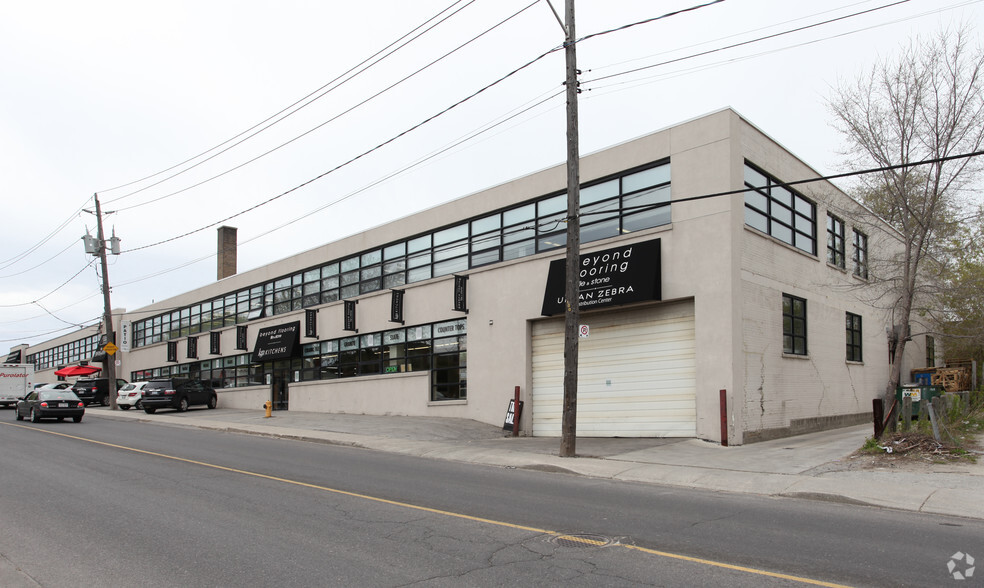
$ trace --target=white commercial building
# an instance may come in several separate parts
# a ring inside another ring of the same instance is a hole
[[[581,158],[581,321],[587,336],[579,339],[578,436],[676,436],[721,441],[723,414],[731,444],[869,421],[873,399],[883,394],[889,371],[890,324],[886,310],[876,306],[879,285],[869,273],[870,261],[901,246],[897,235],[827,181],[787,184],[819,175],[732,110],[723,110]],[[460,417],[501,424],[517,385],[524,404],[520,427],[524,434],[559,437],[563,389],[563,263],[565,247],[566,171],[562,164],[256,269],[227,276],[208,286],[118,316],[117,339],[124,341],[119,376],[131,380],[174,375],[211,380],[219,389],[220,407],[258,408],[270,399],[278,410]],[[72,336],[23,350],[41,380],[68,361],[59,351]],[[909,344],[904,374],[932,359],[932,342],[921,336]]]

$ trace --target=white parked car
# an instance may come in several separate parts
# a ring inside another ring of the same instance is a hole
[[[142,409],[142,403],[143,389],[148,382],[138,382],[125,384],[117,393],[117,405],[120,409],[127,410],[134,406],[138,409]]]
[[[49,390],[62,390],[68,388],[72,386],[72,384],[68,382],[58,382],[54,383],[39,383],[34,385],[34,391]]]

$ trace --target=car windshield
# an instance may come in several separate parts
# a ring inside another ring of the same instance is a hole
[[[133,384],[128,384],[122,388],[121,391],[126,391],[135,389],[137,387]]]
[[[55,400],[78,401],[78,397],[72,392],[68,390],[44,390],[39,392],[38,396],[40,400]]]
[[[145,390],[149,391],[156,390],[164,390],[170,387],[170,381],[154,381],[148,382],[145,386]]]

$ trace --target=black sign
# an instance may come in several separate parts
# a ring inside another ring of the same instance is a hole
[[[221,340],[221,336],[220,332],[210,332],[210,354],[216,355],[221,354],[220,347]]]
[[[317,310],[313,309],[309,309],[305,311],[305,337],[317,338]]]
[[[454,275],[454,302],[453,311],[468,313],[467,302],[467,283],[468,277],[466,276]]]
[[[510,399],[508,404],[506,416],[503,427],[503,430],[514,431],[514,428],[518,426],[518,422],[521,418],[524,401],[520,400],[519,403],[519,410],[516,412],[515,405],[515,399]]]
[[[581,310],[621,305],[636,302],[661,299],[661,283],[660,240],[656,239],[590,253],[581,254],[578,267],[580,294],[579,306]],[[559,259],[551,262],[549,269],[542,307],[542,315],[549,316],[565,313],[566,259]]]
[[[390,322],[396,322],[394,323],[404,324],[403,310],[404,290],[391,290],[391,315]]]
[[[356,307],[357,301],[353,300],[344,300],[344,322],[343,329],[349,331],[358,332],[356,324]]]
[[[177,362],[177,342],[172,341],[167,343],[167,362]]]
[[[259,330],[253,352],[253,362],[259,362],[294,358],[295,350],[299,351],[300,321],[271,327],[267,327]]]
[[[187,341],[186,358],[197,358],[197,337],[188,337]]]
[[[247,332],[247,326],[237,326],[236,337],[236,350],[244,350],[248,349]]]
[[[17,364],[21,363],[22,350],[17,350],[9,353],[6,359],[5,363]]]

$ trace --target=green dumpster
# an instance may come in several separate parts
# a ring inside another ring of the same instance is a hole
[[[912,398],[912,418],[917,419],[920,413],[920,405],[922,401],[931,402],[934,397],[941,395],[944,391],[942,387],[938,386],[929,386],[917,384],[910,384],[901,386],[897,388],[896,399],[898,402],[898,411],[901,419],[902,411],[902,403],[904,398],[908,397]]]

